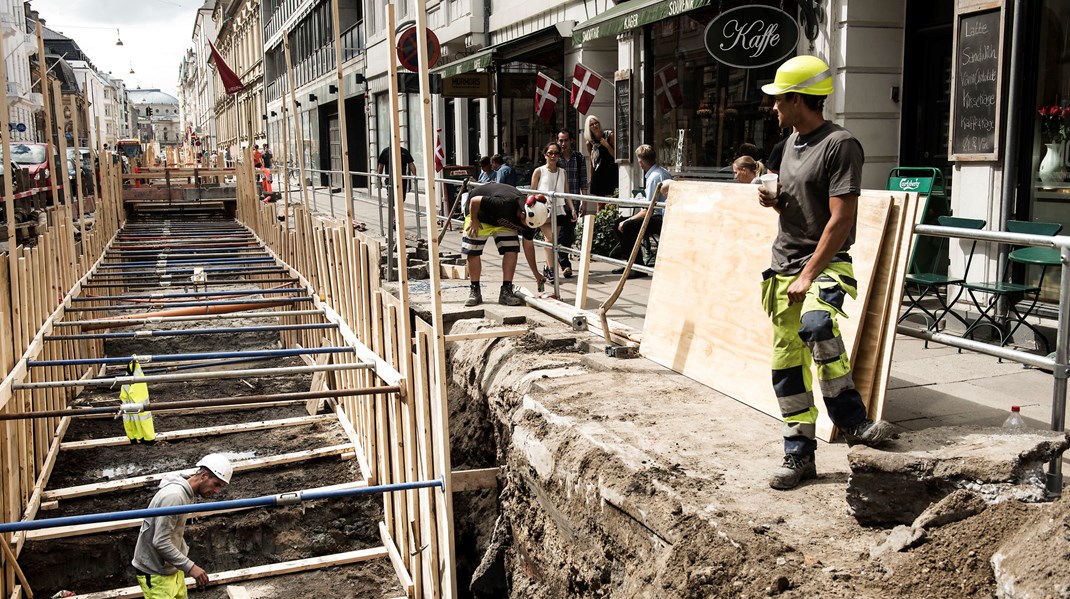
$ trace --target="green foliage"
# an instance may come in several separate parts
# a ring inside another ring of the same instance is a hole
[[[595,217],[594,228],[594,237],[592,245],[592,253],[604,256],[617,257],[620,251],[614,231],[619,214],[618,207],[614,204],[607,204]],[[583,231],[583,220],[577,224],[577,239],[582,239]]]

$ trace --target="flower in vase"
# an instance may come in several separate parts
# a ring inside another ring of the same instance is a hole
[[[1064,106],[1052,105],[1054,106],[1043,106],[1038,109],[1040,120],[1042,140],[1043,143],[1061,143],[1065,141],[1070,130],[1068,123],[1070,120],[1070,105]]]

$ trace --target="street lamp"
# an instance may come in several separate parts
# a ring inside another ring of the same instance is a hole
[[[121,39],[118,28],[116,28],[117,34],[117,40],[115,45],[118,46],[122,46],[124,45]]]

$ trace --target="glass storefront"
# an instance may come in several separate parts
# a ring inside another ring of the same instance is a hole
[[[518,62],[503,65],[498,80],[498,89],[501,106],[501,129],[500,146],[497,150],[507,161],[511,159],[521,186],[529,184],[532,171],[543,163],[541,150],[548,143],[556,139],[556,133],[564,126],[568,92],[563,90],[548,122],[535,115],[535,91],[538,72],[560,83],[564,83],[562,69]]]
[[[732,178],[731,163],[737,157],[740,146],[745,143],[757,145],[761,159],[767,157],[770,149],[783,137],[772,109],[772,100],[760,91],[760,85],[772,81],[777,65],[748,69],[727,66],[716,61],[707,50],[704,43],[704,32],[708,23],[723,11],[750,3],[739,1],[719,3],[718,8],[700,9],[650,25],[648,35],[653,65],[654,81],[648,82],[645,96],[654,102],[653,139],[660,163],[694,178]],[[796,10],[794,1],[770,4],[794,15]],[[678,98],[672,98],[672,81],[674,77],[679,86]],[[670,89],[654,84],[664,78]]]

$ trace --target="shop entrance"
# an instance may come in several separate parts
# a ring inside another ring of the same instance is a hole
[[[904,68],[902,91],[902,120],[900,165],[940,168],[949,187],[952,180],[951,165],[948,159],[948,139],[949,133],[951,69],[953,34],[953,3],[936,3],[920,0],[908,0],[907,5]]]

